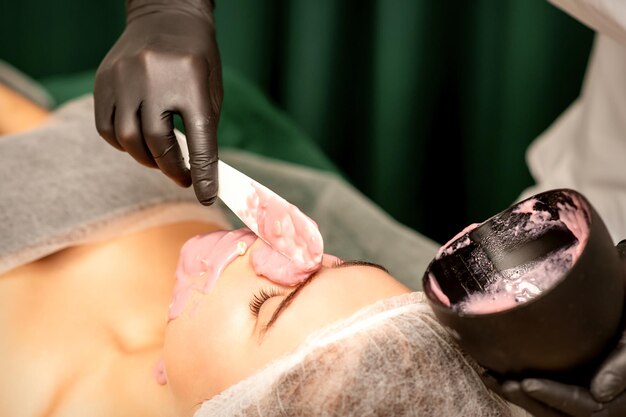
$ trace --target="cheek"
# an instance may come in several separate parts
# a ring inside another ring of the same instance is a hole
[[[212,377],[211,364],[207,359],[215,356],[212,345],[205,342],[204,337],[211,339],[213,332],[218,330],[212,327],[199,326],[196,320],[186,312],[168,324],[163,351],[163,355],[167,377],[167,383],[176,401],[179,408],[184,414],[188,414],[194,403],[194,399],[201,395],[203,390],[212,391],[218,382]]]
[[[220,308],[220,303],[203,303],[185,312],[179,317],[168,324],[163,350],[163,357],[169,387],[179,406],[187,411],[192,407],[214,395],[219,390],[225,376],[223,367],[232,360],[229,356],[231,351],[221,348],[225,346],[236,346],[237,342],[232,331],[233,325],[228,319],[219,320],[223,313]]]
[[[229,297],[194,294],[193,298],[198,302],[196,308],[189,309],[176,319],[169,323],[164,344],[164,359],[169,387],[180,407],[189,410],[218,393],[231,384],[233,379],[241,373],[241,358],[245,355],[252,324],[249,316],[242,314],[241,309],[226,301]]]
[[[271,331],[266,336],[263,342],[258,348],[256,352],[257,368],[295,350],[298,346],[310,333],[309,327],[311,322],[305,322],[296,314],[285,314],[279,320]]]

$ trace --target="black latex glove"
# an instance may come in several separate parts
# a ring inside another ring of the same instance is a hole
[[[127,0],[127,22],[125,30],[101,63],[96,75],[94,90],[96,128],[101,136],[114,147],[126,152],[143,165],[158,168],[180,185],[187,187],[193,183],[196,196],[202,204],[211,205],[215,200],[218,187],[217,168],[218,153],[216,134],[223,94],[220,57],[216,42],[212,11],[213,7],[211,0]],[[176,113],[183,119],[189,150],[191,171],[185,167],[180,150],[173,132],[173,117]]]
[[[626,328],[618,345],[602,364],[592,379],[590,388],[565,384],[545,379],[527,379],[520,381],[508,381],[500,382],[487,372],[481,376],[486,386],[507,400],[525,409],[537,417],[565,417],[569,416],[578,417],[626,417]],[[623,264],[626,265],[626,240],[622,240],[617,246],[618,253]]]

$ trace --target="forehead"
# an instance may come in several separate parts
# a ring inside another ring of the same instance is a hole
[[[374,302],[388,294],[405,290],[399,287],[397,281],[386,272],[372,266],[345,266],[347,267],[331,268],[327,267],[318,272],[311,282],[304,287],[293,302],[295,310],[297,305],[301,305],[306,308],[318,310],[323,309],[327,311],[334,310],[340,312],[350,311],[361,306]]]

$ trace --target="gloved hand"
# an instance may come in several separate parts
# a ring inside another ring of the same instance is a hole
[[[569,385],[546,379],[527,379],[520,381],[499,381],[488,372],[480,376],[486,386],[507,400],[525,409],[537,417],[622,417],[626,416],[626,328],[617,346],[602,364],[592,379],[590,388]],[[616,247],[622,263],[626,267],[626,240],[622,240]]]
[[[146,166],[158,168],[180,185],[187,187],[193,183],[196,196],[202,204],[209,205],[214,202],[217,192],[217,167],[218,155],[216,134],[223,94],[220,56],[216,42],[213,18],[213,5],[211,0],[127,0],[127,22],[125,30],[101,63],[96,75],[94,91],[96,128],[102,137],[115,148],[127,152],[135,159]],[[185,167],[173,130],[173,117],[176,113],[181,116],[184,124],[190,158],[191,171]]]

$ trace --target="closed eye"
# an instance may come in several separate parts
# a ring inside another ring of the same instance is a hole
[[[249,303],[249,307],[251,312],[254,317],[258,317],[261,308],[264,303],[270,298],[283,295],[282,291],[275,287],[269,287],[265,288],[262,288],[255,293]]]
[[[291,303],[304,287],[316,277],[321,270],[315,273],[299,284],[285,297],[275,310],[272,316],[261,332],[261,338],[274,323],[280,315]],[[330,268],[341,268],[359,266],[363,266],[376,268],[388,273],[389,272],[384,266],[370,262],[358,260],[348,260],[334,265]]]

